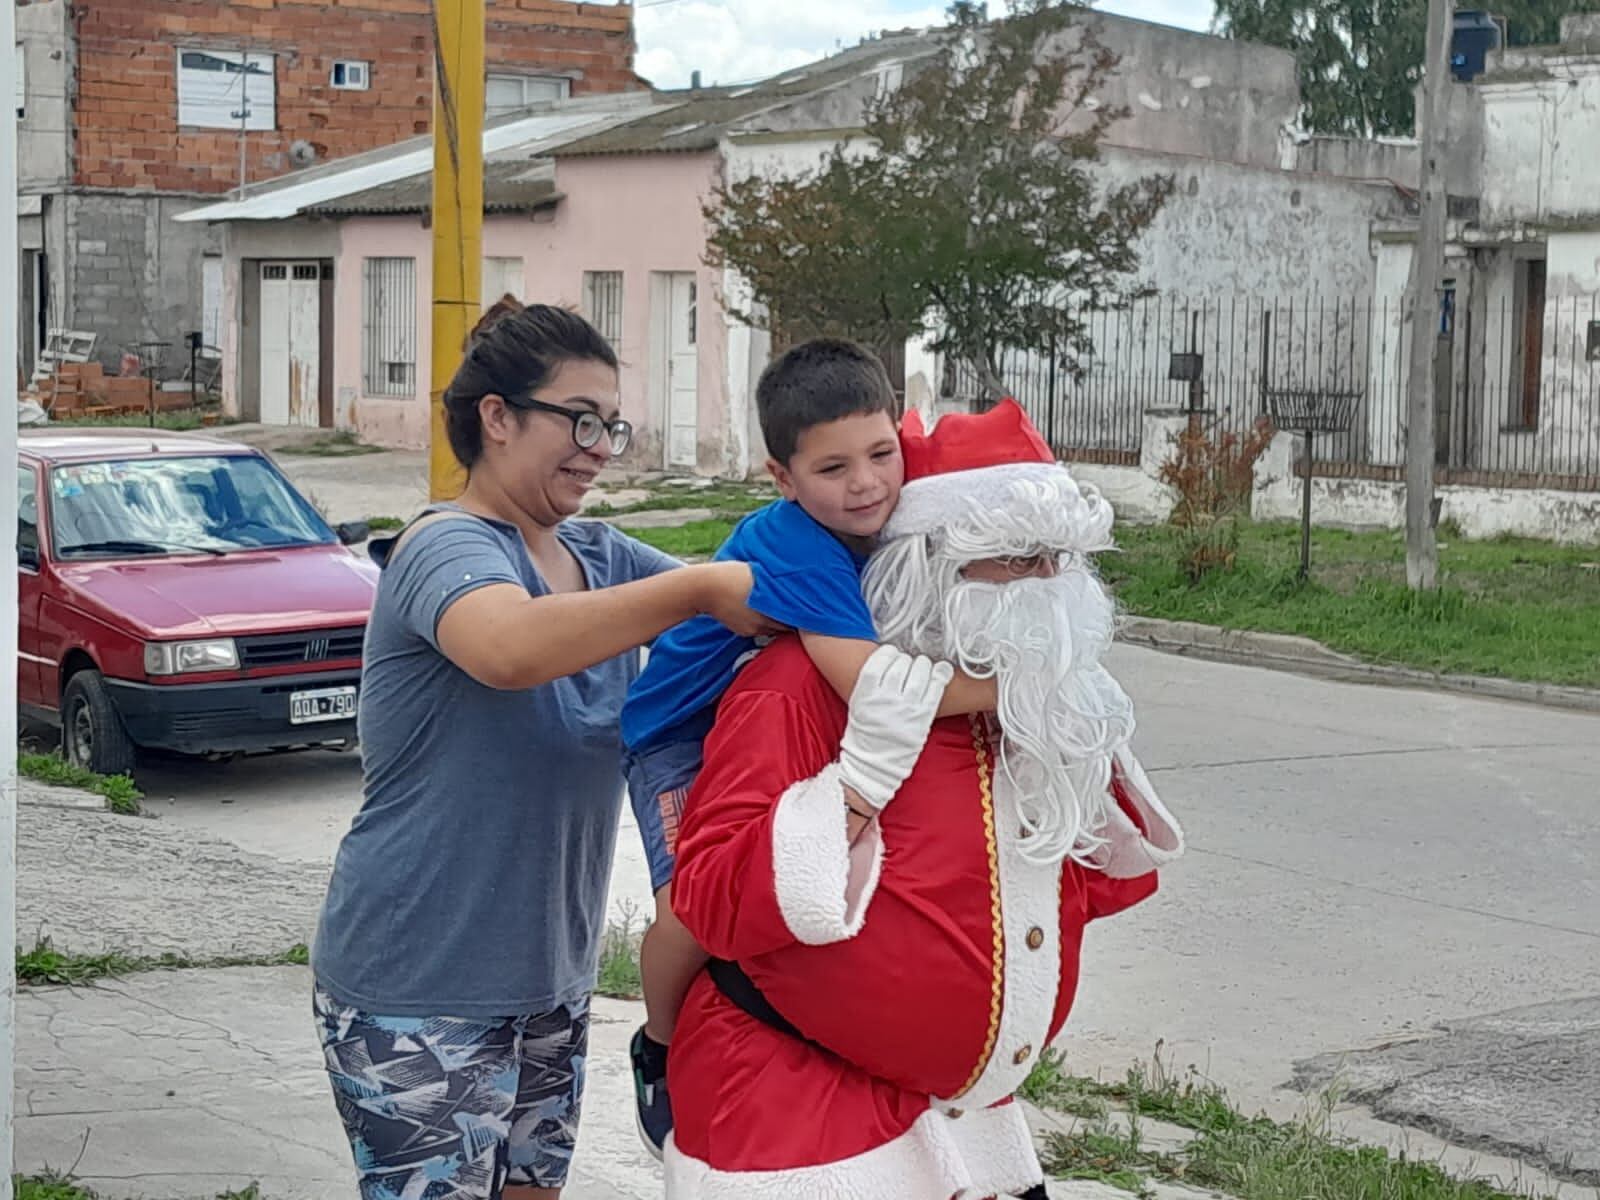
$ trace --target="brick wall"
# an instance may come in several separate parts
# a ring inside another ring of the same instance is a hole
[[[79,186],[208,193],[226,191],[239,183],[239,134],[235,131],[178,127],[177,56],[178,48],[275,52],[277,129],[246,134],[247,177],[255,183],[293,169],[287,150],[296,139],[312,142],[320,161],[378,147],[428,131],[432,102],[432,40],[427,0],[90,0],[75,7],[78,43],[74,177]],[[488,69],[568,75],[573,95],[621,91],[642,86],[632,70],[635,47],[631,5],[569,3],[562,0],[488,0]],[[332,63],[345,58],[371,62],[371,90],[343,91],[330,87]]]

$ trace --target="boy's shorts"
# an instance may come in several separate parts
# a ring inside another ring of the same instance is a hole
[[[630,751],[624,753],[624,767],[631,803],[640,832],[650,873],[652,891],[657,892],[672,880],[675,868],[675,856],[680,824],[687,795],[702,764],[702,744],[698,741],[675,741],[636,754]]]
[[[578,1129],[589,1023],[587,999],[538,1015],[485,1020],[377,1016],[341,1004],[319,986],[314,993],[314,1010],[335,1101],[354,1152],[362,1200],[390,1200],[401,1196],[427,1200],[491,1200],[507,1185],[559,1188],[566,1182]]]

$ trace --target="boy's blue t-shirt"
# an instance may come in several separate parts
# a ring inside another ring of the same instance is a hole
[[[755,568],[749,607],[774,620],[802,631],[836,637],[876,641],[876,631],[859,584],[865,561],[794,502],[782,499],[743,518],[714,557],[719,561],[745,561]],[[668,630],[653,643],[646,666],[631,689],[620,718],[623,739],[629,750],[637,754],[680,739],[700,740],[709,728],[709,713],[730,684],[741,660],[756,647],[755,639],[738,636],[711,618],[702,615]]]

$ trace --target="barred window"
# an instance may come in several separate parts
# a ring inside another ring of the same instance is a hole
[[[588,319],[614,347],[619,345],[622,337],[623,272],[618,271],[592,271],[583,273],[584,311]]]
[[[367,395],[411,397],[416,394],[416,347],[417,341],[415,259],[409,258],[367,258],[364,263],[363,330],[364,389]]]

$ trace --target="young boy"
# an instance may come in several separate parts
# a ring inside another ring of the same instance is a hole
[[[848,698],[862,667],[876,646],[876,633],[860,589],[860,574],[872,545],[897,503],[904,475],[891,382],[875,354],[852,342],[824,338],[794,347],[766,368],[757,387],[757,407],[770,458],[768,464],[783,499],[743,518],[715,558],[750,562],[755,570],[749,607],[798,631],[812,662],[841,696]],[[671,912],[671,882],[678,822],[720,699],[740,665],[758,650],[755,641],[738,637],[710,618],[697,618],[664,633],[652,646],[648,663],[629,694],[621,719],[628,787],[656,890],[657,914],[640,951],[647,1020],[632,1041],[639,1133],[658,1158],[672,1122],[665,1084],[666,1049],[686,991],[708,957]],[[946,693],[940,715],[991,710],[996,702],[994,680],[976,681],[958,674]]]

